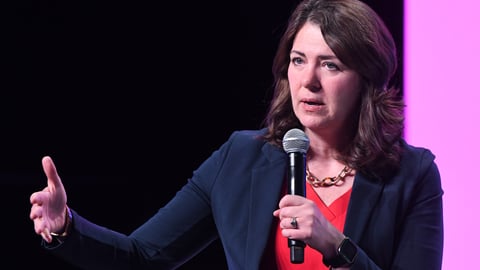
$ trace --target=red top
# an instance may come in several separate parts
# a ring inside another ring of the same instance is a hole
[[[290,261],[290,250],[287,243],[287,238],[282,236],[280,226],[277,226],[275,238],[275,249],[277,269],[280,270],[310,269],[321,270],[329,270],[322,262],[322,254],[319,252],[311,248],[307,245],[304,252],[304,262],[300,264],[292,264]],[[312,186],[307,183],[306,192],[306,197],[316,203],[320,210],[325,216],[327,220],[331,222],[339,231],[343,231],[349,201],[352,189],[350,188],[347,192],[342,195],[329,206],[325,205],[324,203],[315,192]]]

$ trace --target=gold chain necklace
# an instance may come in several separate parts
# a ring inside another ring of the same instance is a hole
[[[306,172],[307,173],[306,178],[307,182],[313,186],[314,187],[327,187],[335,185],[340,185],[342,181],[343,182],[345,177],[352,171],[352,168],[345,166],[336,177],[326,177],[321,180],[316,177],[309,171],[308,167],[307,165]]]

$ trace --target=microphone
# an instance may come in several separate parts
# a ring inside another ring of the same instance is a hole
[[[289,155],[289,165],[288,176],[289,180],[288,187],[288,194],[299,195],[305,197],[306,195],[306,187],[305,183],[306,179],[306,153],[309,147],[310,141],[304,132],[296,127],[286,132],[283,138],[283,145],[284,151]],[[303,263],[304,259],[304,249],[306,245],[303,241],[292,239],[288,239],[288,245],[290,248],[290,262],[297,264]]]

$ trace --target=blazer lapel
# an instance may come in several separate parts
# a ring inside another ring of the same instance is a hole
[[[278,208],[278,204],[281,194],[285,177],[287,158],[284,152],[272,147],[264,147],[264,154],[267,156],[268,162],[253,169],[251,182],[249,204],[250,206],[246,247],[246,254],[245,263],[246,269],[258,269],[265,248],[269,239],[273,218],[273,211]]]
[[[369,179],[361,173],[357,173],[355,179],[347,213],[344,229],[344,233],[355,241],[359,241],[365,229],[373,211],[380,197],[385,184],[381,181]]]

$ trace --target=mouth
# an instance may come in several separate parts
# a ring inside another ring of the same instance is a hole
[[[317,100],[303,100],[302,102],[308,105],[313,106],[318,106],[325,105],[325,103],[321,101]]]
[[[324,100],[314,99],[305,99],[300,102],[303,104],[302,108],[307,112],[311,112],[316,113],[320,112],[325,106],[325,103],[322,101]]]

